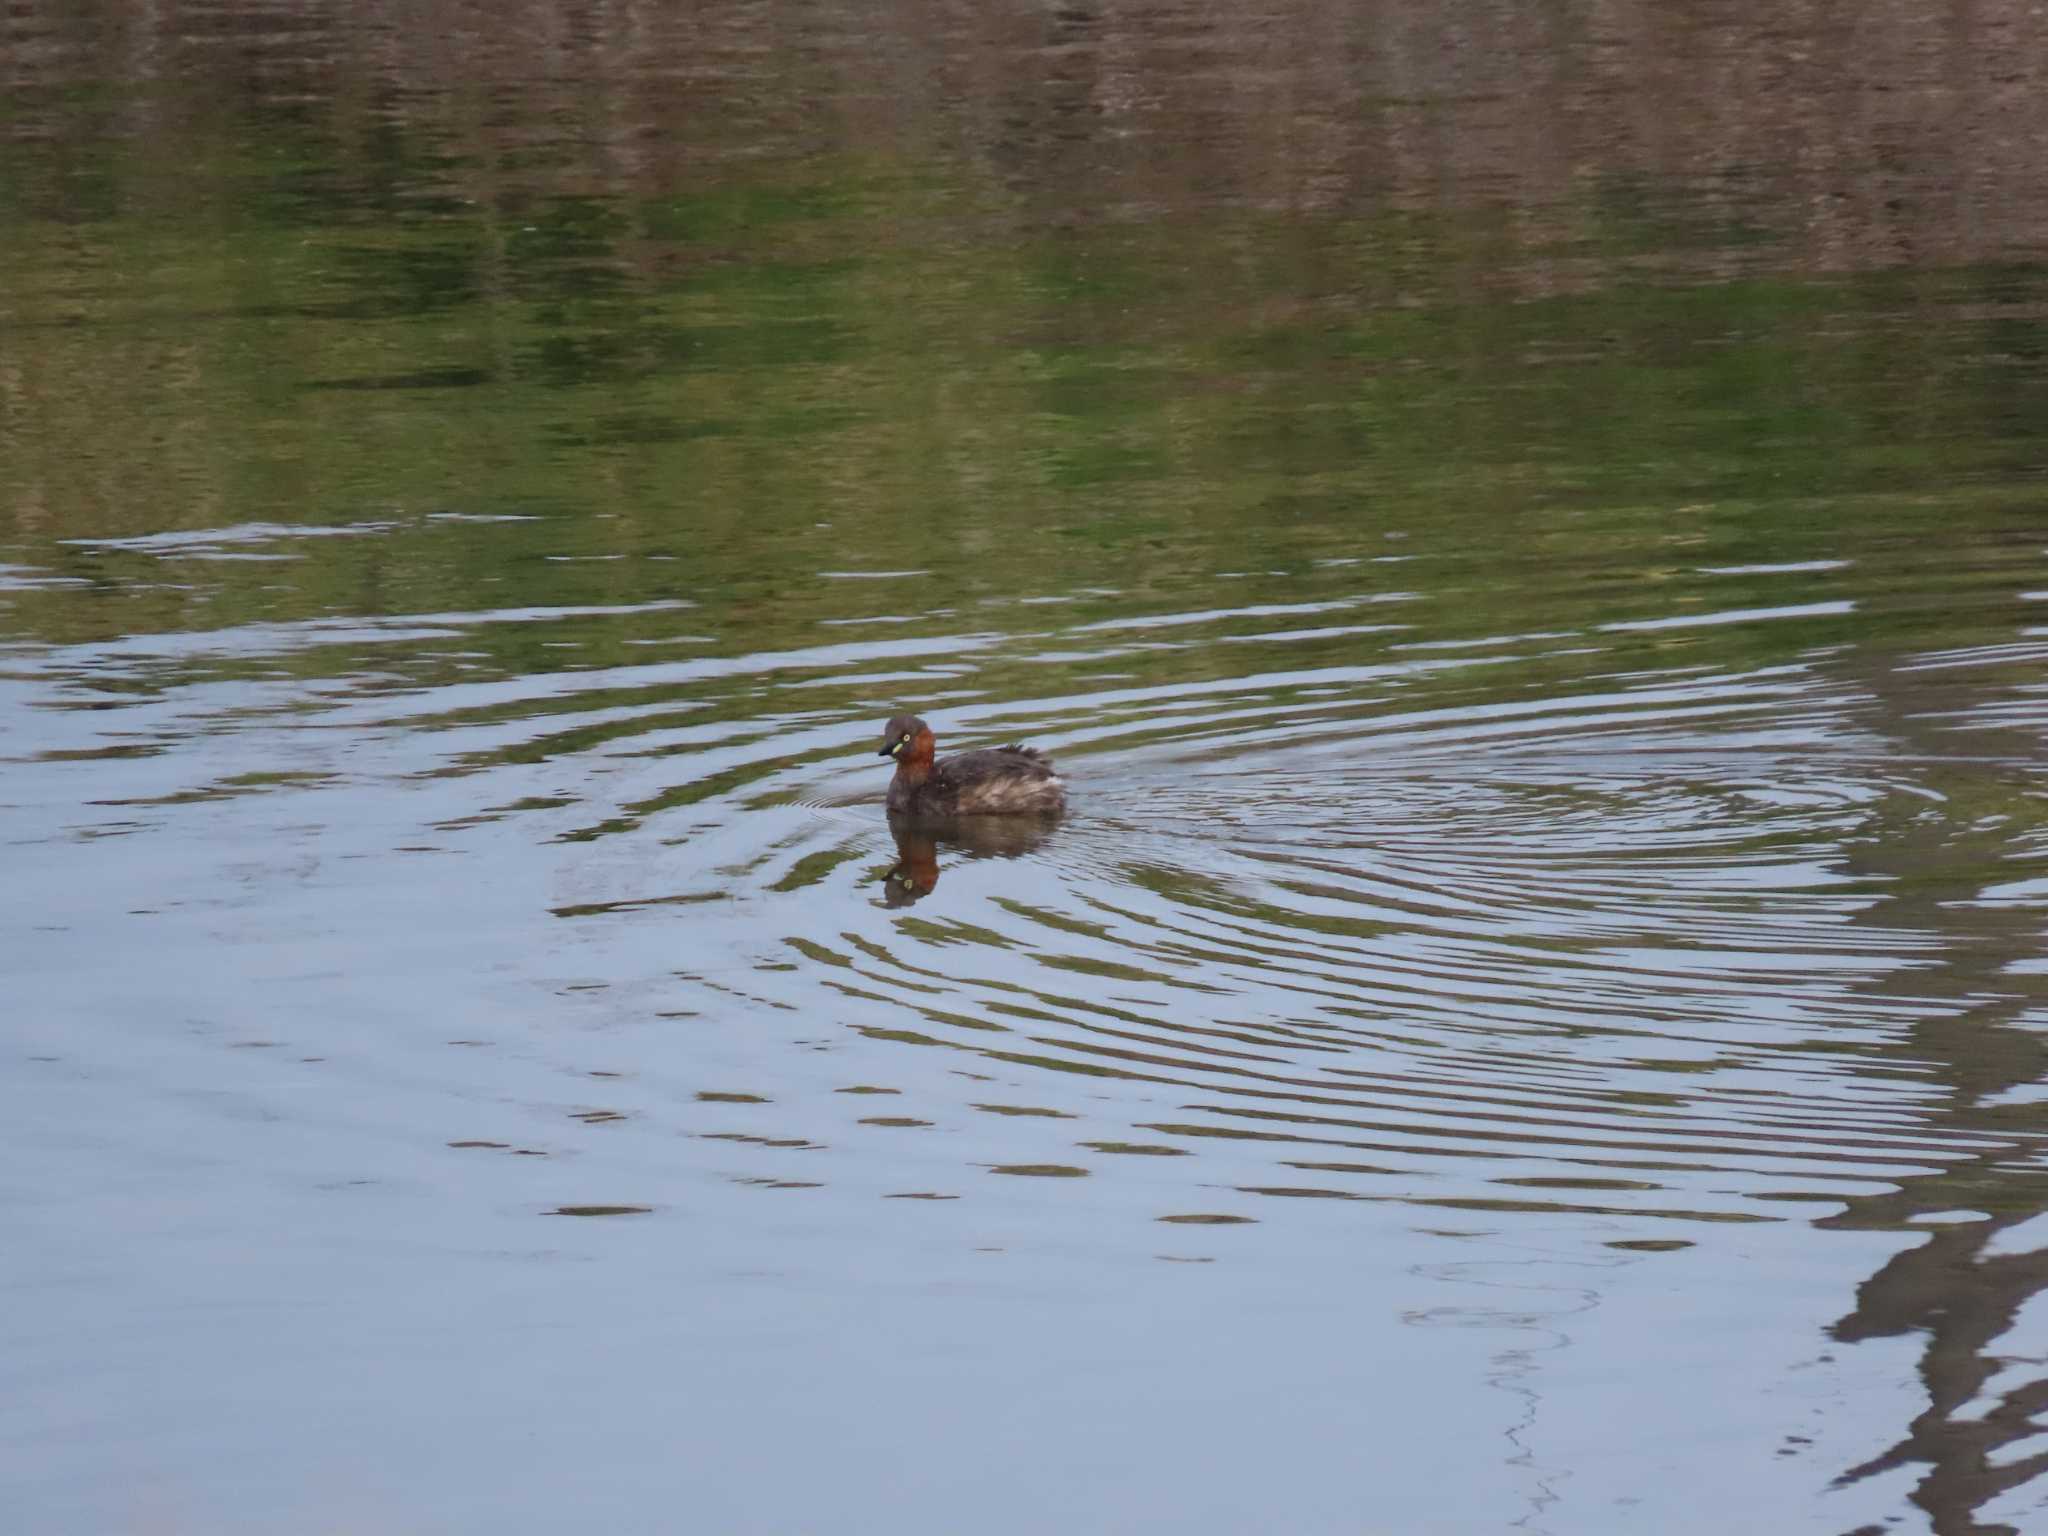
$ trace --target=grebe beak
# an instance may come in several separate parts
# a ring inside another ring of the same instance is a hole
[[[894,756],[899,754],[908,738],[899,738],[894,744],[886,744],[879,748],[876,755],[885,756]]]

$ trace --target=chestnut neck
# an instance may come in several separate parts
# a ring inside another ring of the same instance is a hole
[[[912,786],[921,785],[929,776],[933,765],[935,749],[935,736],[927,729],[917,733],[897,757],[896,780]]]

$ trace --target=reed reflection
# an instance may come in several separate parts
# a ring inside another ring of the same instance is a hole
[[[2014,1457],[2009,1448],[2039,1432],[2037,1417],[2048,1410],[2048,1382],[2027,1371],[2000,1390],[1991,1383],[2015,1361],[1997,1349],[2028,1302],[2048,1289],[2048,1251],[2001,1251],[2002,1235],[2048,1210],[2048,1187],[2038,1162],[2040,1106],[2023,1099],[2048,1064],[2048,1048],[2027,1021],[2039,1002],[2025,977],[2041,963],[2040,911],[2030,902],[2002,902],[1987,885],[2010,878],[2014,860],[2040,839],[2043,817],[2026,768],[2029,743],[1972,732],[1970,760],[1938,762],[1917,777],[1944,807],[1936,816],[1918,796],[1849,859],[1854,871],[1889,876],[1891,896],[1863,916],[1867,922],[1939,935],[1944,943],[1936,966],[1898,971],[1877,993],[1910,995],[1921,1004],[1916,1024],[1890,1049],[1899,1059],[1933,1075],[1949,1091],[1924,1124],[1968,1155],[1888,1190],[1849,1198],[1844,1210],[1817,1223],[1823,1230],[1924,1231],[1926,1240],[1895,1254],[1858,1287],[1853,1307],[1828,1330],[1840,1344],[1917,1333],[1923,1338],[1919,1374],[1928,1402],[1891,1445],[1835,1479],[1842,1486],[1918,1463],[1926,1468],[1911,1496],[1937,1536],[2016,1536],[2017,1526],[1982,1518],[1986,1504],[2048,1472],[2048,1451]],[[1954,718],[1957,671],[1878,669],[1870,680],[1885,728],[1904,752],[1925,760],[1956,751],[1940,727]],[[1969,700],[1988,714],[1996,699]]]
[[[1035,851],[1048,840],[1056,823],[1037,817],[963,817],[944,819],[915,818],[893,813],[888,818],[897,849],[897,860],[880,879],[884,904],[892,908],[912,905],[934,892],[940,877],[939,849],[944,846],[970,858],[1014,858]]]

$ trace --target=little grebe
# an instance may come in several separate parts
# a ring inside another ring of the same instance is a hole
[[[1045,753],[1019,745],[973,751],[934,762],[935,736],[922,718],[901,714],[887,722],[878,755],[895,757],[898,765],[888,791],[887,810],[918,817],[948,817],[966,814],[1050,814],[1064,808],[1064,786]]]

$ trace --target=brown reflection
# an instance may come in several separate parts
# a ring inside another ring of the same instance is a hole
[[[2000,1103],[2006,1091],[2037,1082],[2048,1067],[2048,1044],[2021,1019],[2041,1002],[2031,978],[2011,968],[2043,954],[2038,909],[1983,904],[1987,885],[2018,875],[2011,856],[2042,827],[2033,744],[1973,731],[1965,740],[1973,759],[1912,770],[1912,781],[1944,797],[1938,814],[1919,796],[1895,796],[1888,824],[1851,856],[1855,871],[1889,878],[1889,895],[1862,919],[1892,929],[1938,934],[1946,941],[1936,967],[1901,971],[1876,991],[1919,1001],[1918,1022],[1886,1052],[1944,1085],[1949,1093],[1922,1122],[1969,1155],[1887,1191],[1849,1199],[1846,1210],[1816,1224],[1832,1230],[1925,1231],[1926,1240],[1893,1256],[1858,1288],[1855,1304],[1829,1331],[1842,1344],[1915,1333],[1923,1338],[1919,1372],[1928,1403],[1891,1446],[1839,1476],[1849,1483],[1918,1463],[1927,1469],[1911,1496],[1938,1536],[2019,1536],[2015,1526],[1981,1520],[1983,1505],[2048,1471],[2048,1451],[2009,1459],[2004,1450],[2039,1431],[2033,1417],[2048,1411],[2048,1381],[2029,1378],[1997,1391],[1998,1343],[2028,1301],[2048,1287],[2048,1251],[1992,1253],[1997,1236],[2048,1209],[2048,1183],[2038,1161],[2044,1106]],[[1942,730],[1971,699],[1958,693],[1984,675],[1886,670],[1869,679],[1884,731],[1915,757],[1955,753],[1957,737]]]
[[[1654,3],[1435,6],[1412,0],[1265,0],[1239,8],[1176,0],[1138,6],[940,5],[928,0],[680,8],[532,0],[390,4],[27,0],[10,8],[11,47],[0,71],[16,98],[0,134],[67,147],[30,191],[31,206],[70,209],[114,198],[76,144],[80,125],[158,145],[175,141],[185,115],[230,110],[257,121],[311,122],[349,152],[352,188],[388,199],[409,148],[445,197],[654,194],[737,160],[840,152],[856,158],[949,156],[984,171],[1015,198],[1011,213],[1065,221],[1119,221],[1224,206],[1295,212],[1485,204],[1509,212],[1509,238],[1541,254],[1539,281],[1572,283],[1614,224],[1669,226],[1703,265],[1735,264],[1782,240],[1802,267],[1832,269],[1994,259],[2048,243],[2048,206],[2035,194],[2048,117],[2048,16],[2021,0],[1943,7],[1772,7]],[[576,156],[533,153],[540,124],[590,147]],[[134,84],[115,104],[64,87],[80,80]],[[1656,187],[1685,186],[1700,199],[1690,214],[1657,195]],[[426,129],[430,154],[393,140]],[[161,89],[165,79],[204,83],[206,91]]]
[[[882,877],[883,900],[890,908],[912,905],[933,892],[940,878],[939,849],[942,845],[973,857],[1016,857],[1036,849],[1045,842],[1055,824],[1038,817],[966,817],[943,820],[918,819],[892,814],[889,819],[897,850],[897,861]]]

